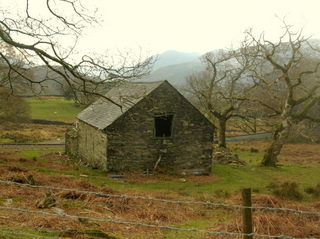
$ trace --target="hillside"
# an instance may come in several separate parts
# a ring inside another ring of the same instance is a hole
[[[186,77],[191,74],[197,72],[204,70],[205,66],[199,61],[201,60],[195,60],[193,61],[187,62],[179,64],[171,65],[162,67],[152,72],[147,76],[141,79],[141,81],[152,81],[167,80],[172,84],[177,86],[185,84]]]
[[[175,65],[189,62],[198,61],[198,60],[201,55],[200,53],[192,53],[182,52],[171,50],[170,51],[166,51],[162,53],[155,56],[155,57],[159,58],[158,59],[154,65],[153,68],[154,72],[155,71],[160,68],[165,67],[171,65]]]
[[[35,85],[34,87],[35,93],[41,95],[60,96],[64,95],[65,89],[65,84],[63,79],[60,75],[44,66],[35,66],[37,67],[32,67],[30,70],[32,74],[34,80],[39,82],[45,80],[42,84],[42,85],[41,89],[39,85]]]
[[[16,93],[21,96],[61,96],[65,95],[65,90],[67,89],[66,84],[63,78],[58,74],[52,70],[48,69],[46,66],[43,65],[30,67],[27,66],[23,68],[23,74],[33,81],[35,82],[39,82],[39,84],[37,83],[30,84],[30,82],[20,76],[15,76],[12,82],[13,87]],[[4,66],[4,71],[6,66]]]
[[[153,67],[153,71],[148,75],[138,80],[141,81],[152,81],[167,80],[172,84],[176,86],[180,86],[185,84],[186,77],[191,74],[205,70],[205,65],[200,61],[201,55],[200,53],[190,53],[171,50],[154,56],[157,60]],[[65,88],[63,79],[56,73],[51,70],[48,70],[46,66],[36,66],[28,69],[28,73],[34,80],[39,82],[45,80],[42,84],[42,88],[38,85],[34,84],[32,89],[24,83],[22,87],[16,87],[22,89],[20,94],[26,96],[36,95],[53,96],[60,96],[64,95]],[[311,58],[320,58],[320,53],[316,53],[310,48],[309,44],[316,47],[320,45],[320,39],[310,39],[308,44],[304,44],[302,47],[302,51]],[[290,53],[282,53],[280,57],[286,58]],[[214,54],[222,49],[216,49],[210,52]],[[284,51],[287,43],[282,43]]]

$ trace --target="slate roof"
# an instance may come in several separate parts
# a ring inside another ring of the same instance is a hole
[[[119,104],[123,107],[121,108],[104,98],[101,98],[92,104],[77,115],[78,119],[101,130],[105,129],[106,127],[110,125],[118,118],[124,113],[141,100],[159,86],[166,81],[159,81],[155,82],[123,82],[118,84],[120,85],[115,86],[105,94],[106,97]]]

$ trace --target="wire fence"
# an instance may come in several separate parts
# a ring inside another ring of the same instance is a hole
[[[221,231],[213,231],[201,230],[193,228],[184,228],[168,226],[162,226],[150,224],[135,222],[124,221],[112,219],[96,218],[91,217],[77,216],[65,214],[57,214],[45,212],[31,210],[19,208],[7,207],[0,206],[0,210],[5,210],[16,211],[31,214],[36,214],[46,216],[55,217],[59,217],[75,219],[82,219],[92,221],[105,222],[119,224],[137,226],[152,228],[161,229],[180,231],[189,232],[194,232],[210,234],[218,235],[239,236],[252,236],[260,238],[264,238],[293,239],[317,239],[315,238],[297,238],[284,235],[272,235],[252,233],[248,234],[244,233],[231,232]]]
[[[71,215],[64,212],[56,213],[32,210],[24,208],[14,207],[0,206],[0,210],[20,212],[20,213],[33,214],[49,217],[59,217],[73,219],[81,219],[91,221],[110,223],[118,224],[141,227],[165,230],[169,230],[187,232],[203,233],[212,235],[229,236],[234,236],[248,238],[271,238],[294,239],[315,239],[317,238],[310,237],[300,238],[283,235],[273,235],[253,233],[246,233],[222,231],[212,231],[193,228],[186,228],[163,225],[157,225],[134,221],[128,221],[109,218],[100,218],[83,216]],[[112,198],[133,199],[146,200],[177,205],[200,205],[214,207],[220,207],[236,209],[249,209],[287,212],[312,216],[320,216],[320,212],[314,212],[289,208],[281,208],[257,206],[250,206],[221,203],[217,203],[209,201],[185,201],[171,200],[153,197],[139,196],[120,194],[115,194],[73,189],[57,187],[26,184],[19,183],[10,181],[0,180],[0,183],[22,187],[60,191],[66,191],[76,193],[94,195],[101,197]],[[0,233],[13,233],[13,232],[1,229]],[[51,237],[44,237],[39,236],[39,238],[53,238]]]
[[[179,207],[170,207],[170,208],[158,206],[148,205],[133,205],[127,204],[126,206],[131,208],[150,209],[154,209],[161,210],[170,211],[174,210],[181,211],[181,208]],[[186,207],[184,210],[188,210],[200,212],[210,212],[213,210],[211,209],[203,209]],[[21,196],[21,195],[9,193],[4,193],[0,192],[0,196],[7,197],[17,197]],[[24,195],[22,196],[35,199],[39,199],[39,197],[35,195],[30,194],[28,195]],[[105,203],[97,202],[95,202],[96,206],[98,203],[98,205],[105,206]],[[71,200],[65,199],[61,199],[59,201],[64,202],[68,202]],[[118,203],[121,204],[121,202]]]
[[[320,216],[320,212],[314,212],[296,209],[286,208],[265,207],[261,206],[247,206],[230,204],[222,203],[218,203],[207,201],[206,202],[202,201],[185,201],[171,200],[152,197],[139,196],[135,196],[122,194],[111,194],[99,192],[82,190],[57,187],[26,184],[18,183],[10,181],[0,180],[0,183],[25,187],[46,189],[58,191],[66,191],[70,192],[95,195],[101,197],[121,198],[128,199],[137,199],[153,201],[161,202],[165,203],[181,205],[185,204],[194,205],[200,205],[216,207],[222,207],[238,209],[252,209],[272,211],[276,211],[289,212],[293,213],[310,215],[315,216]]]

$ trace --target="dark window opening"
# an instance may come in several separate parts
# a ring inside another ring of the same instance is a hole
[[[161,116],[155,117],[155,136],[158,137],[170,137],[172,134],[172,125],[173,115],[163,115],[165,116]]]

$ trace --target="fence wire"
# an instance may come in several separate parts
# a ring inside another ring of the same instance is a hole
[[[105,222],[119,224],[145,227],[157,229],[162,229],[179,231],[190,232],[204,233],[209,234],[227,236],[252,236],[261,238],[294,239],[317,239],[315,238],[297,238],[289,236],[283,235],[272,235],[252,233],[248,234],[244,233],[231,232],[221,231],[211,231],[203,230],[192,228],[181,228],[170,226],[162,226],[137,222],[131,221],[124,221],[113,219],[96,218],[90,217],[70,215],[64,213],[60,214],[57,214],[46,212],[37,211],[20,208],[6,207],[0,206],[0,210],[4,210],[15,211],[31,214],[36,214],[45,216],[56,217],[61,217],[73,219],[81,219],[85,220],[101,222]]]
[[[126,204],[126,207],[132,208],[145,209],[152,209],[170,211],[174,210],[181,211],[181,208],[179,207],[164,207],[149,205],[136,205]],[[195,211],[200,212],[212,212],[212,209],[202,209],[191,207],[184,207],[183,210]],[[11,194],[1,193],[0,191],[0,196],[9,198],[22,196],[21,195],[15,194]],[[35,199],[39,199],[39,197],[35,195],[24,195],[24,197],[32,198]],[[93,202],[97,205],[104,206],[106,206],[106,203],[100,202]],[[75,200],[73,199],[59,199],[60,202],[68,202],[71,200]],[[83,200],[83,202],[87,203],[91,202],[88,200]],[[123,203],[119,202],[118,203],[114,205],[120,205]]]
[[[122,194],[111,194],[99,192],[89,191],[75,189],[71,189],[49,186],[42,186],[38,185],[24,184],[8,181],[0,180],[0,184],[1,183],[26,187],[34,188],[38,188],[51,190],[62,191],[66,191],[78,193],[96,195],[96,196],[105,197],[121,198],[128,199],[138,199],[145,200],[154,201],[172,204],[183,205],[183,204],[211,206],[218,207],[224,207],[238,209],[245,209],[247,208],[252,209],[272,211],[292,212],[292,213],[309,215],[316,216],[320,216],[320,212],[315,212],[286,208],[276,208],[272,207],[254,206],[247,206],[230,204],[222,203],[216,203],[208,201],[207,202],[201,201],[182,201],[162,199],[153,197],[137,196],[133,196]]]

